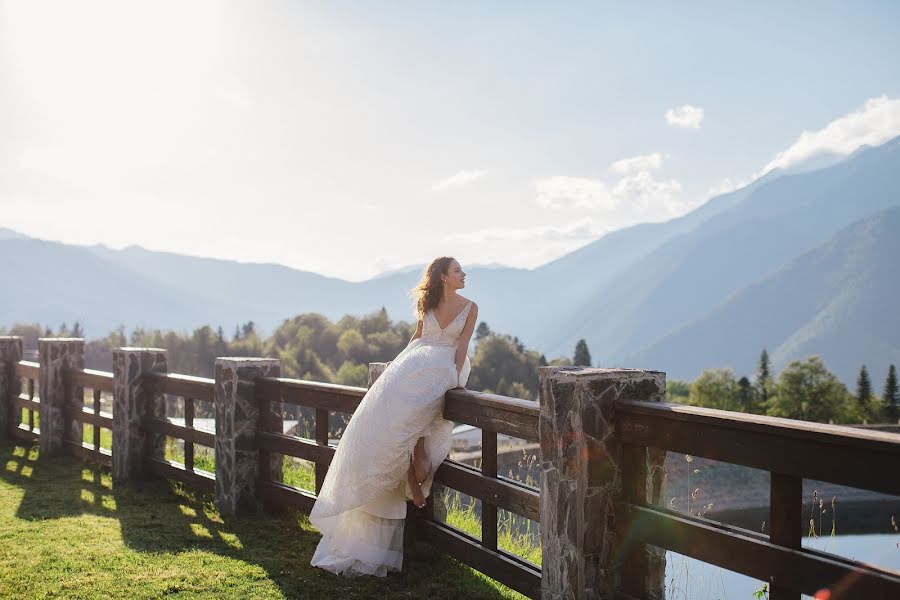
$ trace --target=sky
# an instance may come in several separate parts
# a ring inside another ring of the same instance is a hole
[[[450,253],[462,263],[536,267],[624,226],[682,216],[717,194],[746,184],[771,169],[796,166],[823,153],[845,154],[900,134],[900,3],[892,2],[569,2],[565,3],[433,2],[0,1],[0,225],[42,239],[119,248],[129,246],[250,262],[270,262],[355,281]]]

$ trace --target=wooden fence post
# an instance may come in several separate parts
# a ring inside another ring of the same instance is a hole
[[[68,406],[77,406],[83,404],[83,398],[73,398],[72,387],[67,384],[66,369],[84,369],[84,338],[39,338],[39,388],[40,392],[39,425],[40,433],[39,446],[41,459],[64,454],[64,442],[67,437],[80,443],[82,439],[82,423],[69,418],[66,414]]]
[[[142,376],[148,373],[167,373],[166,353],[165,349],[121,347],[113,350],[113,413],[112,442],[112,474],[114,481],[126,481],[142,479],[147,476],[142,462],[145,455],[160,459],[164,458],[164,436],[144,431],[142,421],[145,415],[165,418],[165,399],[163,394],[157,392],[153,381]]]
[[[553,366],[539,368],[541,475],[542,597],[546,599],[581,598],[612,598],[622,591],[644,598],[662,598],[664,594],[664,554],[643,548],[626,548],[616,534],[616,521],[627,519],[627,515],[617,514],[617,505],[623,497],[623,448],[615,423],[615,404],[618,399],[661,401],[665,394],[665,373],[632,369],[609,369]],[[643,452],[643,467],[629,474],[630,479],[659,494],[665,452],[647,453]],[[639,591],[627,584],[627,574],[621,571],[624,562],[641,580]]]
[[[280,363],[279,359],[228,357],[215,359],[215,468],[216,472],[215,489],[215,503],[222,516],[256,514],[261,506],[256,489],[259,473],[259,452],[256,446],[256,434],[262,422],[267,419],[271,422],[272,415],[260,415],[259,406],[255,396],[254,380],[260,377],[280,377]],[[273,480],[280,481],[280,469],[275,473],[270,473]],[[280,408],[272,407],[269,411],[276,410],[280,413]]]
[[[21,422],[21,410],[14,410],[14,400],[21,392],[21,383],[16,374],[16,364],[22,359],[23,347],[23,338],[19,336],[0,336],[0,440],[5,440],[11,437],[10,431]]]

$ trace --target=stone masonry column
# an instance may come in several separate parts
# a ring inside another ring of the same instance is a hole
[[[40,399],[39,418],[40,434],[39,438],[40,458],[47,458],[64,454],[64,441],[67,434],[73,439],[82,441],[82,427],[80,422],[74,422],[67,428],[66,405],[75,405],[77,400],[83,405],[83,399],[73,399],[71,386],[66,385],[66,369],[84,369],[84,340],[80,338],[39,338],[39,395]]]
[[[158,348],[144,348],[122,347],[113,350],[113,382],[112,475],[114,480],[123,482],[142,479],[146,476],[143,466],[143,458],[146,453],[153,457],[164,458],[164,436],[145,432],[142,426],[142,418],[147,415],[165,418],[165,396],[157,391],[158,385],[151,379],[143,376],[148,373],[167,373],[166,351]]]
[[[665,393],[665,373],[632,369],[610,369],[554,366],[539,368],[541,474],[542,598],[546,599],[612,599],[621,588],[619,569],[623,558],[617,551],[615,520],[626,516],[616,514],[615,505],[622,497],[622,447],[615,425],[615,404],[618,399],[653,401],[663,401]],[[664,587],[664,557],[659,555],[645,572],[650,573],[645,598],[663,598]],[[660,476],[664,453],[646,453],[652,463],[646,471],[648,478]]]
[[[15,373],[16,365],[22,358],[23,352],[23,338],[19,336],[0,336],[0,440],[9,439],[11,429],[19,424],[21,417],[21,410],[13,410],[14,399],[21,393],[21,382]]]
[[[215,492],[215,503],[222,515],[241,515],[256,514],[259,509],[256,487],[259,471],[259,453],[256,447],[256,434],[261,422],[259,406],[255,396],[254,380],[260,377],[280,377],[280,363],[279,359],[253,358],[217,358],[215,364],[215,467],[216,471]]]

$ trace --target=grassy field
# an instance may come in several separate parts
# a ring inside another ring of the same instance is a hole
[[[426,550],[405,557],[403,572],[383,579],[368,577],[349,580],[309,566],[309,560],[320,536],[304,516],[221,518],[208,495],[195,494],[175,483],[160,479],[113,487],[109,473],[70,456],[39,461],[37,448],[0,442],[3,468],[0,482],[0,598],[156,598],[164,596],[183,598],[517,598],[523,597],[445,555]],[[308,473],[295,473],[297,483],[308,483]]]

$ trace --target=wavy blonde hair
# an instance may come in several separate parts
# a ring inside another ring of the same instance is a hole
[[[416,300],[416,311],[418,319],[424,319],[426,312],[430,309],[436,308],[442,296],[443,286],[441,275],[446,274],[454,258],[449,256],[441,256],[433,260],[424,271],[422,278],[415,288],[411,290],[413,296]]]

